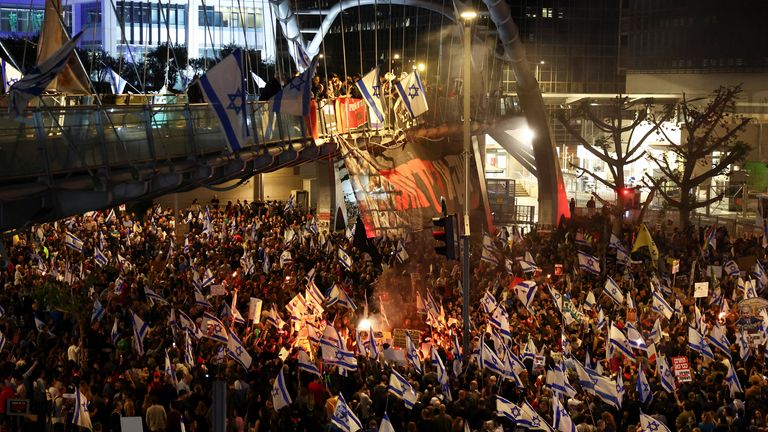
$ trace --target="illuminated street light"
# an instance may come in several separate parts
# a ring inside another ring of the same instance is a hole
[[[399,60],[400,59],[400,55],[396,53],[393,56],[393,57],[395,60]]]
[[[465,21],[470,21],[476,18],[478,13],[473,10],[464,10],[460,15],[461,18]]]
[[[420,72],[421,72],[425,71],[426,67],[424,63],[418,63],[417,67]]]

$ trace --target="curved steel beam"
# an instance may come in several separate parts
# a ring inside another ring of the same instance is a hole
[[[407,6],[420,8],[429,10],[443,15],[452,21],[456,22],[455,11],[451,8],[445,7],[441,4],[433,3],[429,1],[421,0],[393,0],[383,3],[382,0],[345,0],[333,5],[330,9],[319,11],[326,14],[317,33],[309,44],[306,49],[307,53],[311,58],[318,54],[320,50],[322,40],[339,14],[348,9],[360,6],[367,6],[377,4],[390,4]],[[293,14],[292,20],[296,30],[300,35],[298,22]],[[290,1],[286,0],[283,3]]]
[[[495,24],[507,58],[511,63],[517,79],[519,100],[529,127],[534,133],[532,144],[538,174],[539,223],[557,224],[561,214],[569,217],[569,209],[563,179],[550,128],[547,112],[538,83],[526,59],[524,46],[519,36],[519,29],[513,21],[509,4],[504,0],[483,0],[489,10],[491,19]]]

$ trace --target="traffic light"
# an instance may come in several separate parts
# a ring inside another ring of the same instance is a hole
[[[455,215],[444,215],[446,216],[437,217],[432,219],[434,227],[432,233],[434,239],[438,241],[441,245],[435,247],[436,254],[443,255],[450,260],[457,260],[456,233],[454,226]]]

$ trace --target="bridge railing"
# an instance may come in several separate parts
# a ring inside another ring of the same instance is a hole
[[[98,170],[117,165],[153,163],[159,161],[227,151],[227,146],[219,121],[207,104],[173,104],[169,105],[149,105],[105,106],[85,105],[38,108],[27,112],[24,118],[19,121],[0,114],[0,177],[6,180],[23,177],[53,175],[79,170]],[[250,146],[260,146],[299,140],[308,141],[312,136],[301,117],[269,113],[264,102],[250,102],[249,130],[251,134]]]

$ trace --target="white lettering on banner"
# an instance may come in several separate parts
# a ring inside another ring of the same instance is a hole
[[[680,356],[672,358],[673,366],[673,370],[678,382],[692,382],[692,377],[691,370],[689,365],[687,357]]]

